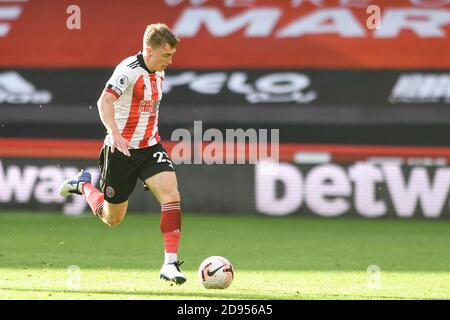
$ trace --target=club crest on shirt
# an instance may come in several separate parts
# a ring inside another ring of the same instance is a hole
[[[115,193],[114,189],[110,186],[107,186],[106,190],[105,191],[106,196],[109,198],[113,198],[115,194]]]

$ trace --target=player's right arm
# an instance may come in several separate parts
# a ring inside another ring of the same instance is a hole
[[[115,69],[112,75],[106,84],[106,86],[101,95],[97,103],[100,117],[110,136],[112,141],[111,150],[113,153],[116,148],[126,156],[130,156],[129,147],[131,148],[130,142],[122,136],[118,128],[115,118],[115,111],[114,102],[122,96],[122,95],[129,87],[134,80],[135,75],[129,65],[136,57],[131,58],[131,57],[122,61]]]
[[[123,138],[117,126],[115,119],[115,114],[114,103],[117,99],[117,97],[108,91],[104,90],[101,95],[97,103],[100,117],[101,120],[112,140],[111,152],[114,152],[115,148],[127,156],[130,156],[130,153],[128,149],[130,147],[129,141]]]

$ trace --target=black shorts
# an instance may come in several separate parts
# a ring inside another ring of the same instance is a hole
[[[100,175],[100,185],[101,189],[104,194],[104,198],[107,202],[116,204],[126,201],[134,189],[138,178],[144,181],[148,178],[160,172],[167,171],[174,171],[173,164],[162,145],[159,143],[150,147],[139,149],[129,149],[131,157],[126,156],[116,149],[112,154],[110,146],[104,146],[101,151],[99,159]]]

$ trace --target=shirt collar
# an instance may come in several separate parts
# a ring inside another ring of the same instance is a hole
[[[146,65],[143,57],[142,51],[140,51],[137,55],[137,59],[139,63],[140,67],[147,71],[149,73],[155,73],[151,71],[150,71]]]

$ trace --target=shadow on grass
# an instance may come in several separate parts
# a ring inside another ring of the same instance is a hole
[[[234,300],[238,299],[243,300],[278,300],[282,301],[305,300],[435,300],[436,298],[410,297],[402,296],[375,295],[339,294],[316,294],[300,295],[296,298],[283,299],[279,296],[270,295],[244,294],[240,293],[237,297],[229,294],[216,292],[212,293],[201,293],[197,292],[193,293],[183,292],[172,292],[168,291],[164,292],[154,290],[136,291],[122,291],[100,290],[74,290],[52,289],[20,288],[2,287],[0,289],[5,290],[23,292],[61,293],[66,294],[88,294],[131,295],[146,296],[148,297],[143,299],[154,300],[159,300],[154,297],[161,296],[173,297],[183,297],[187,300],[199,300],[211,298],[221,300]],[[89,300],[86,298],[84,299],[77,299],[80,300]],[[199,297],[202,299],[192,298],[194,297]],[[105,300],[107,299],[98,299],[96,300]],[[108,300],[115,300],[112,298]]]
[[[189,299],[198,300],[191,297],[196,297],[218,299],[234,300],[238,299],[247,300],[283,300],[280,296],[272,295],[239,293],[238,296],[234,296],[227,293],[213,292],[209,293],[195,292],[178,292],[151,290],[124,291],[102,290],[74,290],[52,289],[25,288],[0,287],[1,290],[17,291],[22,292],[32,292],[53,293],[76,294],[99,294],[122,295],[129,295],[148,296],[148,300],[153,298],[150,296],[185,297],[188,301]]]

